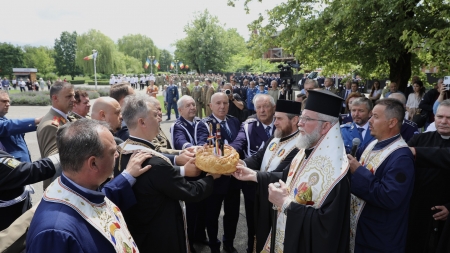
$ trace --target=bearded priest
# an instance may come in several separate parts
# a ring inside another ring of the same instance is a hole
[[[350,213],[350,187],[347,175],[349,165],[339,127],[338,120],[342,99],[336,95],[324,90],[310,90],[306,105],[298,124],[300,133],[297,143],[299,151],[290,165],[281,172],[265,172],[252,170],[241,164],[237,164],[237,171],[232,175],[240,180],[258,182],[259,202],[269,201],[278,208],[275,244],[274,252],[348,252],[349,248]],[[271,237],[274,233],[273,227],[263,247],[262,252],[270,252]],[[282,188],[276,188],[273,183],[279,182]]]

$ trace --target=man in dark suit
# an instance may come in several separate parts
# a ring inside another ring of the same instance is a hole
[[[225,213],[223,221],[224,232],[223,239],[223,247],[226,252],[237,252],[233,245],[239,216],[240,194],[240,190],[238,180],[225,176],[216,180],[214,190],[212,195],[206,199],[207,210],[206,211],[206,224],[211,252],[220,252],[220,246],[221,242],[217,239],[218,231],[218,220],[222,204],[224,201],[224,211]],[[225,144],[231,143],[237,136],[239,130],[240,124],[239,120],[233,116],[227,115],[229,107],[229,97],[224,93],[220,92],[212,95],[210,106],[212,113],[209,117],[204,118],[198,125],[197,138],[197,145],[202,145],[206,144],[210,132],[215,135],[217,126],[219,123],[222,140],[224,139]]]
[[[134,95],[126,98],[122,111],[123,119],[129,128],[130,136],[119,148],[120,155],[116,160],[114,174],[118,174],[127,164],[131,156],[130,152],[134,150],[144,150],[152,153],[152,158],[145,161],[142,166],[151,165],[152,169],[144,173],[137,180],[133,190],[138,204],[123,212],[128,228],[141,252],[187,252],[189,245],[185,234],[187,228],[185,224],[185,206],[184,201],[196,202],[205,198],[212,193],[215,175],[208,175],[196,181],[188,181],[183,177],[192,171],[199,172],[189,176],[198,176],[201,172],[196,168],[193,159],[181,168],[173,167],[169,159],[155,151],[151,142],[159,132],[158,123],[158,110],[149,96],[141,95]]]
[[[174,84],[172,79],[170,79],[169,82],[170,85],[168,87],[166,91],[167,93],[166,97],[167,107],[167,121],[170,120],[171,113],[172,107],[175,111],[176,117],[177,119],[179,117],[177,105],[177,102],[179,98],[178,86],[175,84]]]
[[[333,79],[331,78],[325,78],[324,84],[324,88],[322,89],[327,90],[335,94],[336,94],[336,89],[334,85]]]
[[[172,142],[175,150],[182,150],[189,147],[196,146],[196,140],[195,138],[197,130],[197,126],[201,119],[195,116],[197,112],[196,102],[194,100],[191,96],[182,96],[178,101],[178,109],[180,116],[171,127]]]

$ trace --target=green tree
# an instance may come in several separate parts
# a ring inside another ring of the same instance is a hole
[[[94,72],[93,60],[84,60],[84,57],[94,54],[92,50],[97,50],[98,54],[96,61],[97,72],[105,74],[121,74],[126,73],[125,55],[118,51],[117,47],[111,39],[97,30],[93,29],[77,37],[77,41],[76,64],[82,69],[84,74],[93,76]]]
[[[144,70],[141,61],[133,57],[126,55],[124,55],[124,61],[126,69],[126,73],[131,74],[139,74],[143,72]],[[121,53],[120,51],[119,53]]]
[[[11,77],[13,68],[22,67],[23,67],[23,52],[21,48],[8,43],[0,43],[0,75],[4,76],[8,76]]]
[[[261,51],[259,45],[263,45],[262,49],[266,50],[274,45],[282,46],[285,51],[294,53],[299,61],[311,67],[322,67],[331,71],[344,69],[348,67],[357,65],[361,74],[380,73],[387,72],[390,80],[400,83],[400,89],[404,89],[411,75],[411,69],[415,60],[421,61],[422,57],[417,57],[417,51],[413,48],[431,37],[434,31],[440,31],[445,28],[449,27],[448,1],[392,0],[369,1],[361,0],[289,0],[268,11],[267,21],[261,16],[249,26],[250,30],[259,32],[251,38],[250,46]],[[433,51],[432,56],[443,53]],[[238,0],[228,0],[231,4]],[[407,40],[417,42],[408,44]],[[446,41],[448,51],[448,35]]]
[[[130,35],[126,35],[119,39],[117,45],[118,43],[118,48],[120,52],[124,53],[124,54],[135,58],[141,61],[143,67],[148,56],[155,56],[155,59],[159,59],[160,55],[160,51],[154,44],[153,40],[145,35],[137,34],[132,34]]]
[[[77,48],[77,34],[75,31],[72,33],[65,31],[63,31],[59,39],[55,39],[54,50],[54,58],[56,70],[59,75],[70,75],[73,81],[76,75],[81,74],[81,69],[77,66],[75,61]]]
[[[174,59],[171,53],[167,50],[163,49],[162,51],[161,49],[159,60],[160,67],[160,71],[167,71],[169,68],[170,70],[170,65],[171,63]]]
[[[44,75],[44,76],[54,71],[55,69],[55,61],[53,57],[53,49],[48,48],[43,46],[37,47],[27,45],[23,47],[24,51],[24,66],[31,68],[37,68],[39,74]]]
[[[205,11],[196,15],[193,21],[188,23],[183,29],[187,36],[183,39],[177,40],[175,43],[176,49],[175,54],[178,59],[184,60],[183,63],[189,65],[191,69],[195,69],[199,73],[203,73],[209,70],[220,71],[225,68],[232,55],[230,51],[230,46],[227,45],[228,40],[227,36],[227,32],[219,22],[217,17],[213,16],[206,10]]]

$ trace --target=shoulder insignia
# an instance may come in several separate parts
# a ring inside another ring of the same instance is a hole
[[[194,122],[197,122],[202,120],[198,117],[194,117]]]
[[[59,127],[59,117],[58,116],[54,116],[54,117],[51,124],[57,127]]]
[[[341,128],[347,128],[351,127],[351,124],[348,123],[340,125]]]
[[[258,120],[255,118],[250,117],[248,118],[247,119],[244,123],[250,123],[255,122]]]
[[[14,169],[18,166],[19,166],[21,162],[20,161],[13,158],[4,158],[3,160],[2,158],[2,163],[8,167],[12,169]]]
[[[407,120],[404,121],[404,122],[409,125],[413,127],[417,127],[417,124],[415,122]]]

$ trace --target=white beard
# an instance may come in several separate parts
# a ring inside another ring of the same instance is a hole
[[[297,141],[296,146],[299,149],[306,149],[311,148],[313,144],[317,142],[321,137],[320,132],[320,127],[316,127],[313,132],[309,134],[305,134],[305,135],[300,134]]]

